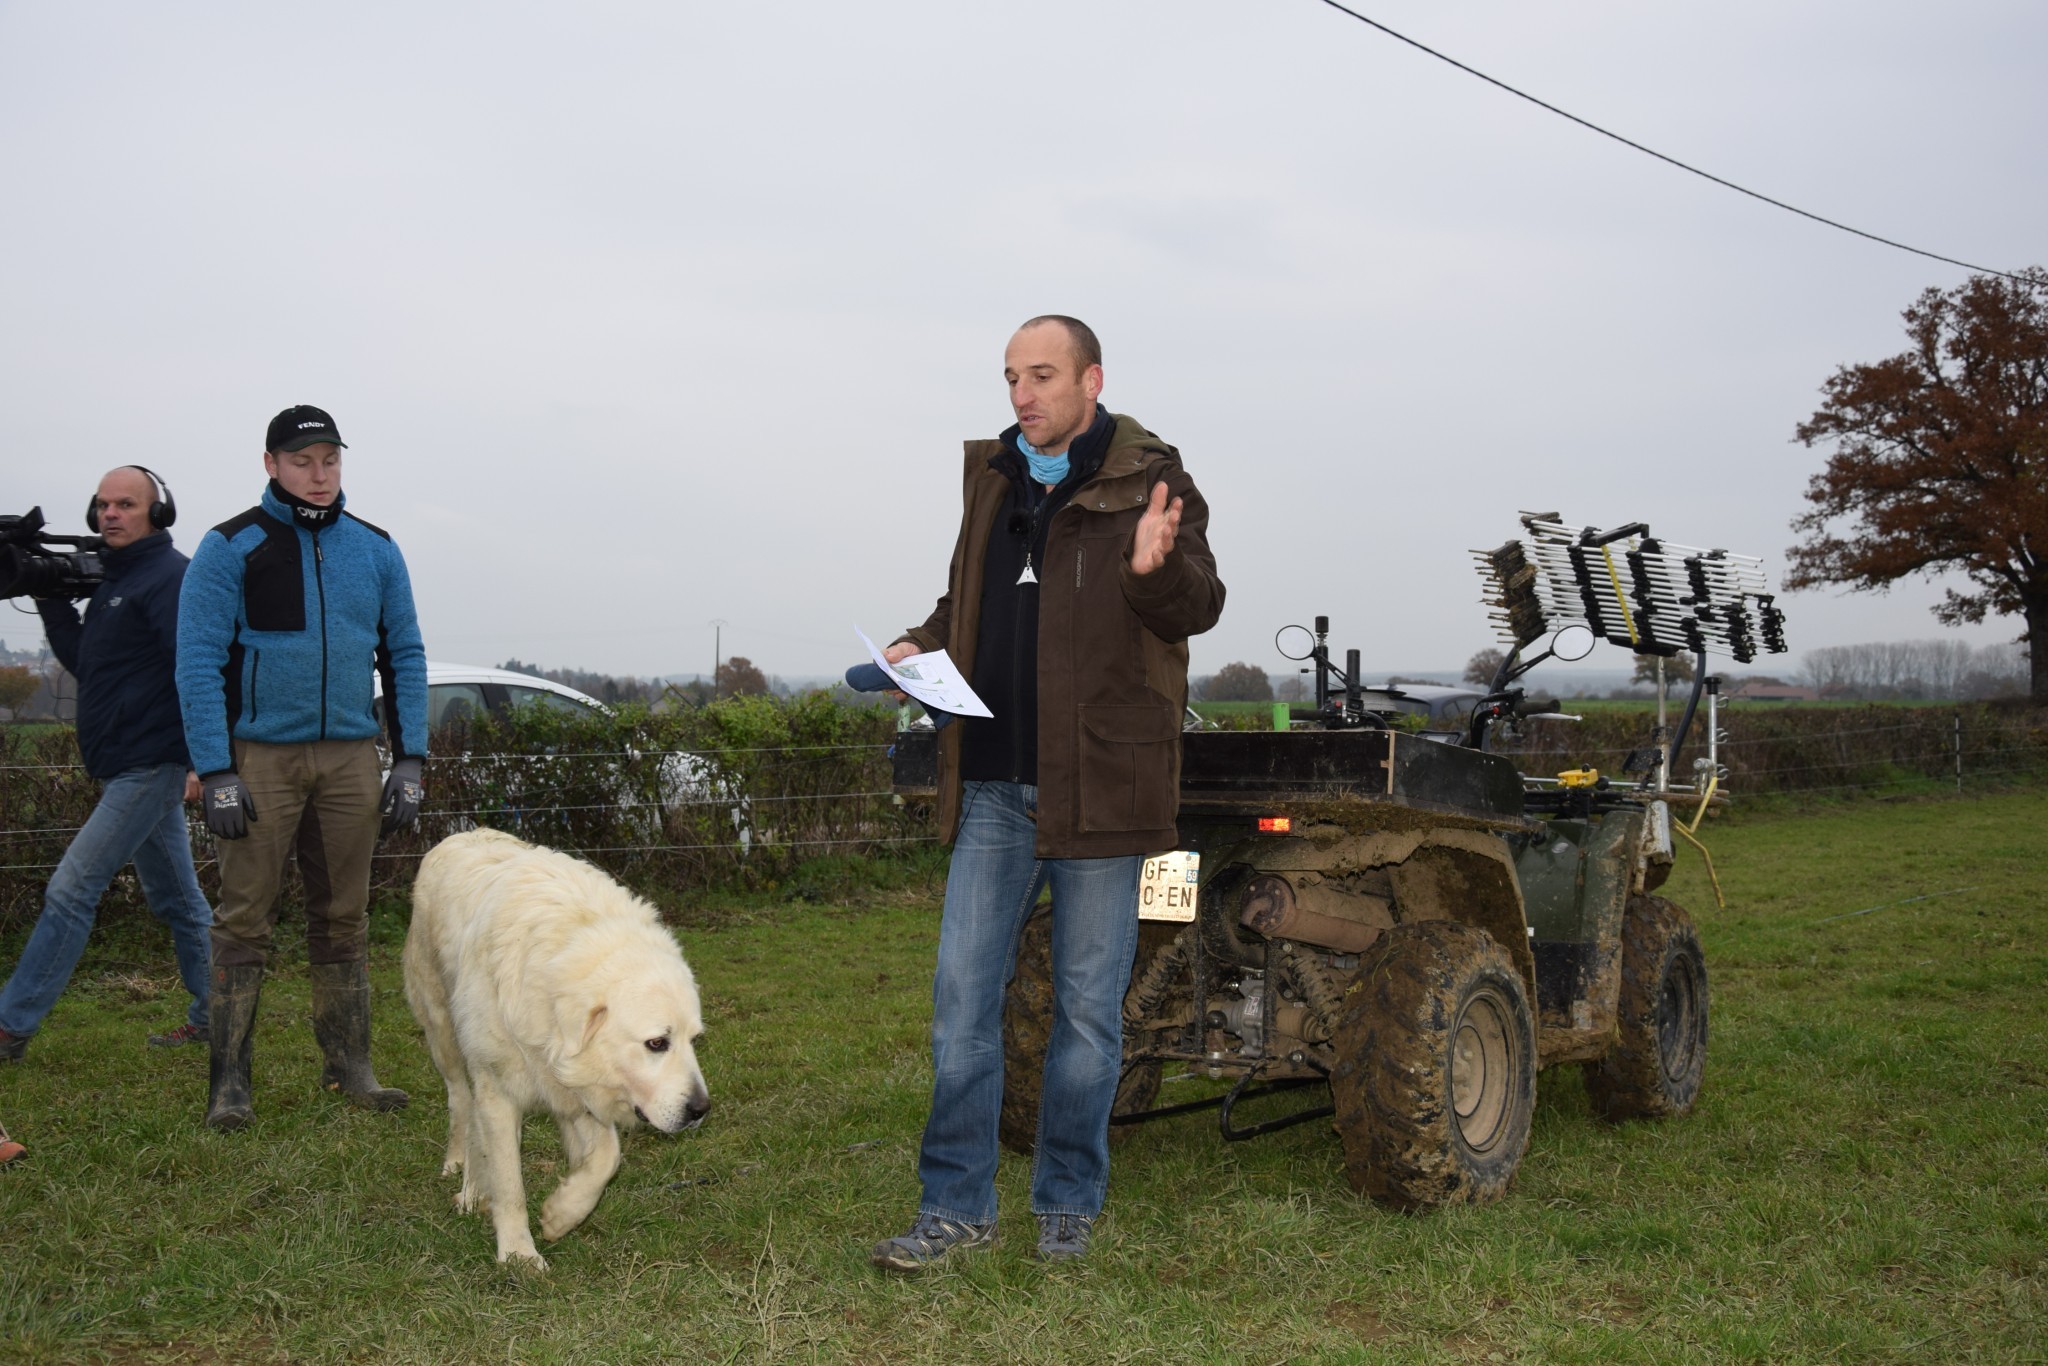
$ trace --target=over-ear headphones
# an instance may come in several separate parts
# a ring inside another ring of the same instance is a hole
[[[155,497],[148,511],[148,522],[154,530],[166,530],[176,521],[176,508],[175,501],[168,487],[154,471],[139,465],[125,466],[143,472],[152,481]],[[85,519],[88,529],[96,535],[100,529],[97,491],[89,501]]]

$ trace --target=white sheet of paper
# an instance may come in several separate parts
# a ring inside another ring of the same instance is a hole
[[[876,664],[884,670],[900,689],[927,707],[962,715],[991,717],[992,713],[981,700],[944,650],[917,654],[897,665],[890,665],[882,651],[856,626],[856,633],[867,648]]]

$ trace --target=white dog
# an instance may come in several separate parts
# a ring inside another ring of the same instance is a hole
[[[464,1174],[456,1205],[464,1213],[489,1208],[495,1226],[498,1262],[517,1257],[545,1268],[530,1233],[520,1162],[520,1120],[545,1108],[556,1117],[569,1170],[541,1208],[541,1234],[552,1241],[587,1218],[620,1163],[619,1127],[639,1118],[669,1134],[699,1124],[711,1105],[693,1047],[703,1031],[698,992],[678,946],[650,906],[586,863],[495,831],[477,830],[446,838],[424,858],[415,883],[411,924],[403,954],[406,994],[447,1087],[450,1129],[443,1174]]]

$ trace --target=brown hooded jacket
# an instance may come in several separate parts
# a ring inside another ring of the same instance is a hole
[[[1038,805],[1036,851],[1040,858],[1085,858],[1157,853],[1175,846],[1183,716],[1187,698],[1188,637],[1212,628],[1226,596],[1207,542],[1208,507],[1174,450],[1128,416],[1118,415],[1102,465],[1052,517],[1041,562],[1038,629]],[[949,571],[948,589],[925,622],[902,635],[925,652],[945,648],[956,665],[970,670],[976,657],[983,572],[990,537],[1010,497],[1010,479],[989,463],[1005,449],[998,439],[965,443],[964,513]],[[1175,548],[1153,573],[1139,577],[1129,564],[1134,532],[1156,482],[1184,502]],[[955,837],[961,812],[960,725],[939,735],[939,828],[947,841]]]

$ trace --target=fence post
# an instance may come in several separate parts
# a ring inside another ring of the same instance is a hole
[[[1953,743],[1956,792],[1960,795],[1963,790],[1963,765],[1962,720],[1960,709],[1954,715]]]

